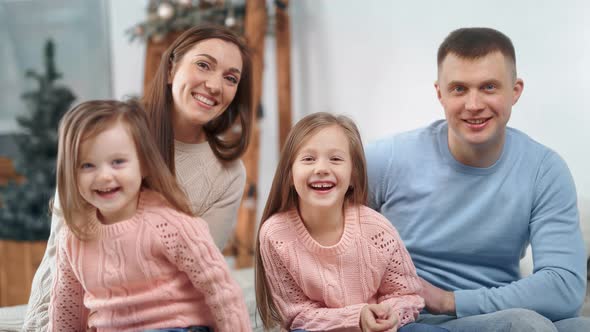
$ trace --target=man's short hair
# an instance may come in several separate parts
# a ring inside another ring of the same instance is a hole
[[[461,28],[453,31],[447,36],[438,49],[437,62],[439,68],[446,57],[450,52],[461,58],[470,59],[477,59],[498,51],[511,61],[514,66],[514,74],[516,78],[516,60],[514,47],[510,39],[504,34],[494,29],[475,27],[473,28]]]

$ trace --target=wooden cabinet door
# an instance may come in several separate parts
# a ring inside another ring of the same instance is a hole
[[[146,48],[146,54],[144,74],[144,91],[145,91],[155,74],[158,68],[162,55],[165,51],[172,43],[176,38],[182,34],[182,31],[178,32],[172,32],[168,34],[160,40],[154,42],[151,38],[147,43]]]
[[[0,240],[0,307],[18,305],[28,303],[32,281],[38,267],[41,262],[47,245],[46,241],[24,241]]]

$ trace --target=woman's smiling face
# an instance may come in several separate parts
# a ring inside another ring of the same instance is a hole
[[[242,57],[238,46],[230,42],[219,39],[206,39],[193,46],[171,70],[170,81],[174,107],[173,120],[175,131],[181,133],[180,128],[195,128],[195,135],[200,135],[202,126],[222,114],[232,102],[236,94],[240,80],[243,66]]]

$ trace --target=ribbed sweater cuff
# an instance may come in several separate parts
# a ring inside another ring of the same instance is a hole
[[[482,313],[479,303],[478,303],[476,294],[477,290],[458,290],[454,291],[456,316],[459,318],[480,314]]]
[[[314,331],[320,331],[329,329],[341,329],[360,328],[360,316],[362,308],[368,304],[364,303],[358,303],[360,304],[351,305],[346,307],[345,312],[335,308],[331,309],[324,308],[318,310],[324,310],[320,320],[319,316],[313,317],[313,322],[310,322],[308,316],[304,315],[293,321],[292,325],[289,329],[302,329]],[[333,310],[337,310],[339,312],[330,312]]]

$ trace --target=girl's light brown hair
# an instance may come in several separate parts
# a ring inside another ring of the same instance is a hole
[[[331,126],[337,126],[341,128],[348,139],[352,165],[350,187],[345,196],[345,202],[355,205],[365,205],[367,200],[367,179],[365,155],[360,134],[357,127],[351,119],[345,116],[339,116],[323,112],[319,112],[307,116],[300,120],[291,130],[283,147],[258,231],[256,239],[256,252],[255,275],[257,308],[266,329],[273,327],[277,324],[283,325],[283,321],[270,293],[260,251],[260,245],[259,232],[265,221],[275,214],[297,207],[298,197],[293,184],[292,166],[298,151],[309,138],[321,130]]]
[[[119,122],[124,124],[135,144],[141,168],[143,174],[142,187],[147,188],[160,193],[173,208],[186,214],[192,215],[185,193],[179,187],[174,176],[169,171],[160,154],[148,128],[146,114],[138,103],[134,101],[125,102],[106,100],[95,100],[82,103],[67,112],[60,121],[56,177],[61,209],[57,212],[61,214],[71,231],[81,240],[89,239],[93,236],[87,230],[84,215],[93,207],[85,201],[79,192],[77,174],[80,166],[79,151],[82,141],[92,138]]]
[[[175,173],[174,154],[174,129],[172,123],[172,115],[174,104],[169,79],[174,68],[188,51],[201,41],[209,39],[220,39],[234,44],[239,48],[243,62],[241,76],[236,95],[227,109],[219,116],[203,126],[209,144],[216,157],[221,160],[230,161],[239,158],[245,151],[248,146],[251,128],[252,104],[252,69],[250,53],[244,41],[232,31],[220,26],[205,25],[191,28],[180,35],[168,48],[162,55],[159,66],[153,79],[145,92],[143,99],[144,106],[148,114],[150,130],[165,161],[172,173]],[[239,124],[241,130],[239,135],[226,135],[229,129]]]

